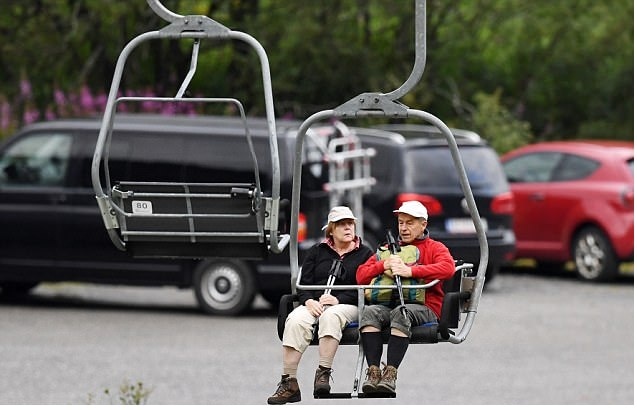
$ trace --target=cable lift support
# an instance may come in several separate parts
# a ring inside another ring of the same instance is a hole
[[[278,320],[278,335],[282,339],[286,316],[294,307],[299,298],[295,290],[358,289],[359,316],[365,305],[364,290],[372,286],[350,285],[301,285],[301,272],[298,262],[298,223],[301,183],[301,160],[306,134],[314,123],[331,119],[343,120],[369,117],[411,119],[422,119],[438,128],[447,141],[451,154],[478,238],[480,249],[480,260],[477,273],[473,271],[473,264],[465,263],[461,260],[456,260],[456,274],[442,284],[445,291],[441,317],[438,322],[425,324],[412,328],[411,344],[428,344],[446,342],[459,345],[467,338],[475,319],[484,284],[488,257],[488,246],[486,236],[455,138],[448,127],[439,119],[430,113],[410,108],[397,101],[409,92],[420,79],[424,71],[426,56],[426,0],[415,0],[415,64],[409,77],[400,87],[390,93],[370,92],[364,93],[331,110],[320,111],[307,118],[299,128],[296,138],[294,171],[291,203],[290,260],[292,294],[281,297]],[[358,345],[358,359],[351,392],[333,393],[315,398],[358,398],[373,397],[361,392],[364,355],[359,338],[359,326],[357,322],[344,330],[340,345]],[[435,280],[422,285],[405,285],[404,288],[429,288],[440,281]],[[396,289],[395,285],[381,287]],[[388,337],[388,331],[385,335],[385,344]],[[384,397],[396,397],[392,394]],[[312,343],[317,344],[316,337]]]
[[[354,131],[342,122],[337,120],[328,126],[309,129],[307,135],[321,151],[323,155],[323,163],[327,165],[328,173],[328,181],[323,184],[323,190],[329,194],[329,209],[339,205],[348,205],[357,217],[359,226],[364,226],[363,215],[363,194],[369,192],[376,181],[371,175],[371,158],[376,155],[376,150],[372,148],[363,148],[360,140]],[[363,238],[362,231],[358,235]],[[327,138],[327,143],[323,142]]]
[[[177,258],[232,257],[251,259],[263,259],[269,252],[281,253],[289,241],[289,235],[279,234],[278,225],[280,194],[280,167],[269,64],[266,52],[258,41],[246,33],[234,31],[203,15],[178,15],[166,9],[159,0],[146,0],[155,13],[170,24],[160,30],[143,33],[129,42],[119,54],[94,154],[91,171],[92,183],[105,226],[111,240],[118,249],[137,257],[173,257]],[[243,183],[201,183],[118,181],[112,186],[108,166],[109,150],[114,127],[117,107],[120,103],[141,103],[149,101],[163,103],[220,103],[233,105],[242,118],[248,145],[254,167],[254,181]],[[259,179],[259,169],[243,105],[235,98],[189,98],[186,91],[196,71],[200,41],[209,40],[240,40],[252,47],[259,57],[262,75],[272,168],[271,197],[265,197]],[[193,39],[190,67],[175,97],[118,97],[119,86],[127,59],[133,50],[142,43],[159,39]],[[105,188],[100,178],[100,165],[104,172]]]

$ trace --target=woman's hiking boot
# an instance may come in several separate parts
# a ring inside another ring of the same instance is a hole
[[[287,374],[282,376],[281,380],[279,383],[276,391],[273,395],[268,398],[267,403],[270,404],[281,404],[292,403],[301,401],[301,395],[297,379],[289,377]]]
[[[377,386],[381,379],[381,371],[379,367],[375,365],[371,365],[366,371],[366,379],[362,386],[362,391],[365,393],[375,393],[377,390]]]
[[[316,371],[315,375],[314,384],[314,394],[313,392],[315,398],[321,396],[329,394],[331,389],[330,383],[330,379],[332,371],[332,368],[326,368],[319,366]]]
[[[376,387],[378,392],[391,393],[395,393],[396,388],[397,370],[394,366],[386,366],[383,371],[381,379],[378,383]]]

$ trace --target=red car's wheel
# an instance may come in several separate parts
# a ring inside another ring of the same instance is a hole
[[[617,276],[619,266],[617,258],[607,237],[601,230],[595,227],[586,227],[579,231],[575,236],[572,245],[572,251],[576,269],[578,276],[585,280],[599,282],[611,280]]]

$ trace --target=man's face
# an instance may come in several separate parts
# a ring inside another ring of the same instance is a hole
[[[398,213],[398,228],[400,236],[403,242],[410,243],[423,234],[427,225],[427,221],[423,218],[417,218],[405,213]]]

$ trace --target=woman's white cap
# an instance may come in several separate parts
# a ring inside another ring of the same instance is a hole
[[[329,213],[327,218],[328,224],[322,227],[322,230],[325,230],[330,222],[336,222],[344,219],[348,219],[357,220],[357,219],[354,215],[349,207],[343,206],[336,206],[331,209]]]

